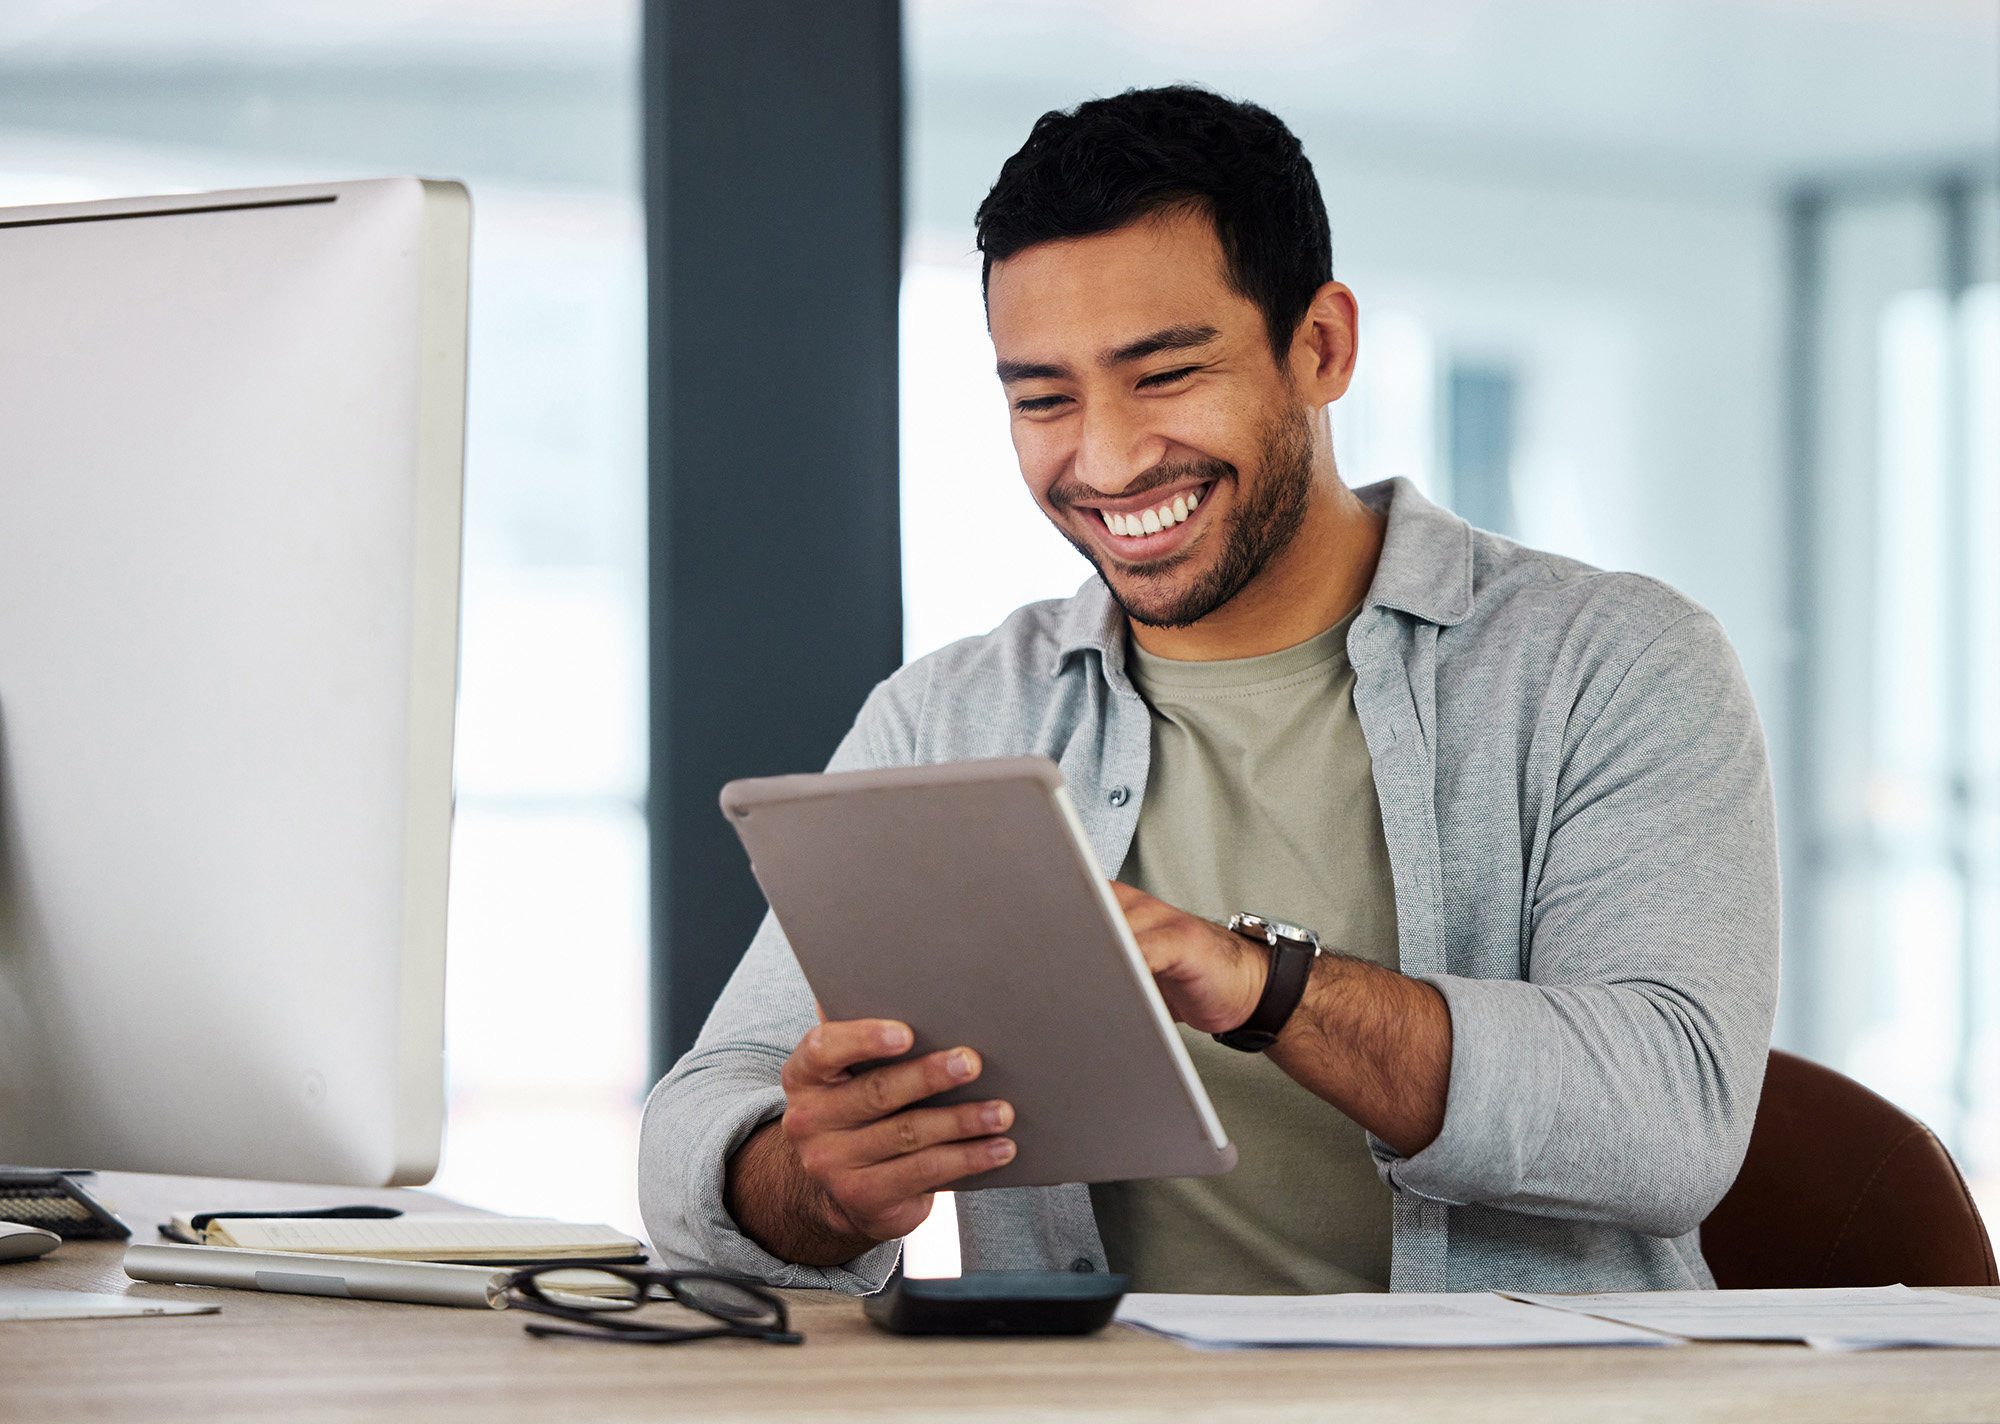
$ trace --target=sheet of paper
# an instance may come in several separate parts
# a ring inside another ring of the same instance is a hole
[[[1126,1296],[1115,1319],[1200,1349],[1272,1347],[1414,1347],[1443,1348],[1592,1345],[1658,1345],[1675,1343],[1659,1334],[1581,1315],[1547,1311],[1488,1293],[1343,1294],[1310,1296],[1230,1296],[1139,1293]]]
[[[1514,1294],[1513,1299],[1702,1340],[1801,1341],[1821,1349],[1865,1349],[1913,1346],[2000,1347],[2000,1301],[1933,1290],[1917,1290],[1898,1285],[1863,1289],[1790,1289],[1597,1294],[1591,1295]]]
[[[125,1295],[88,1293],[42,1289],[0,1287],[0,1321],[124,1317],[218,1313],[222,1307],[216,1304],[155,1300]]]

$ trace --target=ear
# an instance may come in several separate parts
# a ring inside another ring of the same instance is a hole
[[[1342,283],[1330,281],[1319,288],[1294,333],[1288,369],[1294,384],[1315,407],[1322,407],[1343,396],[1351,382],[1358,350],[1358,308],[1353,292]]]

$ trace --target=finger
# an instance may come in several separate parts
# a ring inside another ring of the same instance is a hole
[[[907,1025],[891,1020],[824,1021],[806,1032],[784,1067],[786,1089],[843,1081],[851,1065],[908,1052],[915,1038]]]
[[[990,1137],[1012,1126],[1015,1114],[1011,1104],[998,1100],[907,1110],[837,1135],[840,1140],[837,1150],[845,1166],[868,1166],[945,1143]]]
[[[1109,883],[1120,906],[1128,915],[1141,904],[1155,898],[1147,893],[1117,880],[1113,880]]]
[[[1151,906],[1128,917],[1144,959],[1155,974],[1189,970],[1195,972],[1221,964],[1235,964],[1252,946],[1220,926],[1157,901]]]
[[[921,1194],[895,1203],[879,1216],[849,1215],[844,1209],[841,1214],[849,1221],[848,1230],[882,1242],[907,1237],[929,1217],[935,1202],[934,1194]]]
[[[1176,907],[1144,892],[1112,882],[1125,917],[1135,936],[1142,937],[1163,932],[1172,932],[1175,926],[1195,918]]]
[[[842,1129],[880,1120],[934,1095],[976,1080],[983,1068],[979,1054],[962,1047],[876,1068],[854,1076],[850,1081],[825,1087],[812,1111],[814,1124],[823,1129]]]
[[[1184,935],[1177,932],[1175,926],[1160,923],[1148,916],[1142,914],[1128,917],[1141,955],[1149,970],[1156,975],[1172,971],[1185,956]]]
[[[929,1194],[960,1179],[993,1170],[1014,1158],[1017,1148],[1011,1138],[997,1137],[943,1144],[836,1175],[829,1187],[844,1211],[865,1231],[867,1222],[881,1220],[909,1199]]]

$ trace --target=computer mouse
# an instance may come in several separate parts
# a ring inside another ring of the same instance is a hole
[[[53,1232],[29,1225],[0,1221],[0,1262],[37,1258],[47,1254],[60,1244],[62,1238]]]

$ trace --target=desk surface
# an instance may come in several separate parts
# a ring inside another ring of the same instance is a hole
[[[1829,1355],[1796,1346],[1695,1345],[1659,1350],[1196,1352],[1115,1326],[1093,1339],[1037,1341],[902,1340],[874,1331],[853,1300],[792,1292],[794,1319],[808,1338],[801,1348],[723,1341],[663,1348],[531,1339],[519,1315],[254,1293],[198,1291],[224,1304],[220,1316],[0,1323],[0,1418],[28,1420],[433,1420],[488,1424],[515,1419],[700,1420],[1138,1420],[1171,1416],[1247,1421],[1430,1421],[2000,1421],[2000,1351],[1911,1351]],[[106,1175],[99,1186],[142,1237],[172,1208],[312,1206],[351,1201],[391,1201],[410,1210],[454,1209],[425,1194]],[[190,1298],[200,1289],[134,1284],[121,1273],[119,1245],[68,1243],[44,1260],[0,1267],[0,1284]]]

